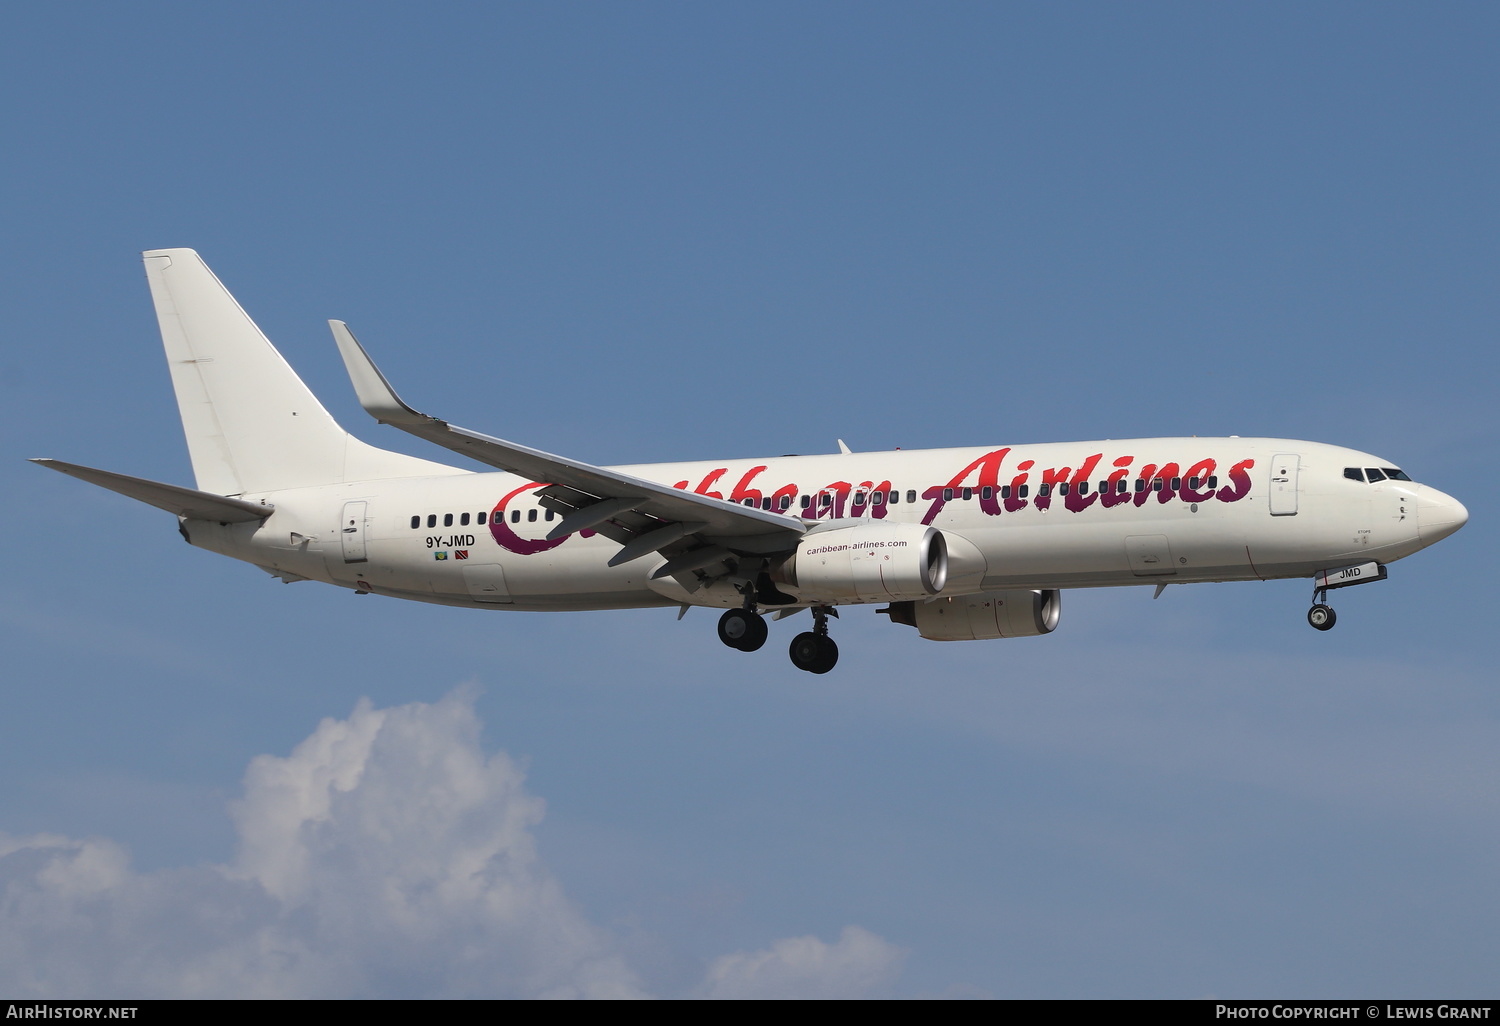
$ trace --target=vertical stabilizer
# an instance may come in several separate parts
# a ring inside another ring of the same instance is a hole
[[[454,468],[371,447],[347,434],[320,403],[193,249],[186,249],[149,250],[143,256],[198,488],[227,496],[349,481],[464,473]]]

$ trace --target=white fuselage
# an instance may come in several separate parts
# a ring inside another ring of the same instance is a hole
[[[928,524],[947,537],[950,568],[944,596],[996,591],[1307,577],[1330,566],[1398,560],[1457,530],[1466,516],[1461,505],[1437,490],[1406,480],[1357,481],[1345,475],[1347,468],[1392,468],[1392,464],[1362,452],[1320,443],[1264,438],[1160,438],[645,465],[620,468],[637,477],[810,521],[878,520]],[[688,592],[670,577],[650,581],[660,555],[608,567],[620,545],[588,531],[547,541],[556,521],[534,494],[543,484],[507,473],[454,473],[290,489],[241,496],[276,506],[265,522],[232,524],[187,520],[183,528],[193,544],[256,564],[286,578],[318,580],[376,594],[447,604],[530,610],[597,609],[679,604],[738,606],[741,596],[728,586]]]
[[[343,320],[328,323],[360,405],[373,419],[494,469],[479,474],[369,445],[339,425],[194,250],[163,248],[142,255],[196,481],[191,488],[48,458],[39,464],[173,513],[191,544],[258,565],[283,580],[318,580],[366,593],[483,609],[576,610],[675,605],[722,606],[717,636],[729,648],[756,652],[769,637],[763,611],[809,611],[813,627],[792,637],[787,654],[800,671],[827,674],[839,658],[827,621],[838,604],[884,603],[889,622],[913,627],[924,640],[955,641],[1034,636],[1055,630],[1065,588],[1314,577],[1309,626],[1328,631],[1336,621],[1328,591],[1386,578],[1385,566],[1457,531],[1468,518],[1462,504],[1370,454],[1320,443],[1266,438],[1165,438],[855,453],[709,462],[601,467],[465,428],[419,411],[403,401]]]

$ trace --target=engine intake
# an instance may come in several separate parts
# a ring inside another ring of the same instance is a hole
[[[948,565],[946,544],[942,532],[921,524],[861,521],[849,527],[817,527],[802,538],[794,554],[772,573],[772,579],[805,601],[834,604],[924,599],[939,593],[946,583]]]
[[[924,601],[893,602],[888,608],[879,611],[889,616],[893,622],[915,627],[923,638],[940,641],[977,640],[1043,635],[1055,630],[1060,618],[1060,591],[1015,590],[983,593]]]

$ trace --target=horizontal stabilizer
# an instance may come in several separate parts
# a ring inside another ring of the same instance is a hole
[[[189,519],[229,522],[248,522],[265,519],[274,512],[274,507],[187,488],[39,457],[31,462],[80,479]]]

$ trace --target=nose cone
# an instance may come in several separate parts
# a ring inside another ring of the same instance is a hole
[[[1417,516],[1419,538],[1424,545],[1429,545],[1449,536],[1461,528],[1468,521],[1468,512],[1462,503],[1448,495],[1424,485],[1418,488]]]

